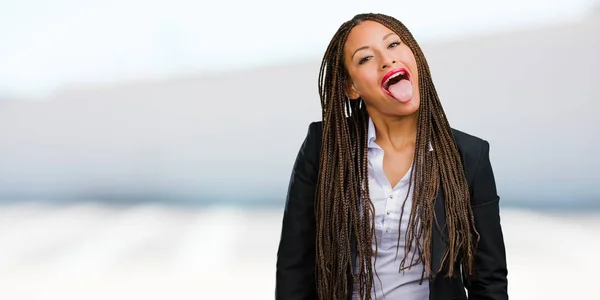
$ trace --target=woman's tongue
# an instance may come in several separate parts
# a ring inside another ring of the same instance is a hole
[[[410,81],[405,79],[403,79],[396,83],[391,85],[388,87],[388,91],[392,94],[393,97],[401,102],[407,102],[411,100],[413,96],[413,87]]]

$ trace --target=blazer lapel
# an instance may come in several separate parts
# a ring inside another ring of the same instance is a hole
[[[446,226],[445,213],[444,196],[442,188],[440,186],[434,205],[434,223],[432,227],[432,238],[431,261],[433,275],[435,276],[440,268],[442,259],[445,252],[448,246],[447,241],[448,235],[448,231]]]
[[[353,278],[351,272],[354,273],[357,267],[356,260],[357,262],[357,242],[352,233],[351,238],[351,259],[350,263],[352,271],[348,272],[348,279],[347,283],[348,291],[348,300],[352,299],[354,285],[353,287]]]

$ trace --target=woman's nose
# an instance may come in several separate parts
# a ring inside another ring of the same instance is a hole
[[[384,57],[384,58],[382,62],[382,69],[391,68],[396,62],[393,58],[389,57]]]

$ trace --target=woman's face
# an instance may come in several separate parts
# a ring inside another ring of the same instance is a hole
[[[417,112],[420,104],[417,64],[411,49],[401,41],[399,36],[385,26],[373,21],[364,21],[351,30],[344,47],[344,63],[350,77],[346,90],[348,96],[352,99],[363,98],[371,114],[374,110],[383,115],[396,116],[404,116],[411,115]]]

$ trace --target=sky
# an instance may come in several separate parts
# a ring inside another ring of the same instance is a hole
[[[32,0],[2,0],[0,6],[0,97],[30,98],[43,97],[65,86],[118,82],[136,79],[162,78],[174,75],[229,71],[320,58],[329,40],[339,25],[359,12],[382,12],[396,17],[404,22],[420,42],[460,37],[464,35],[486,33],[523,26],[534,26],[570,20],[588,11],[597,0],[520,0],[486,1],[466,0],[444,1],[440,0],[418,1],[327,1],[309,0],[293,2],[270,0],[241,1],[125,0],[56,0],[52,1]]]

